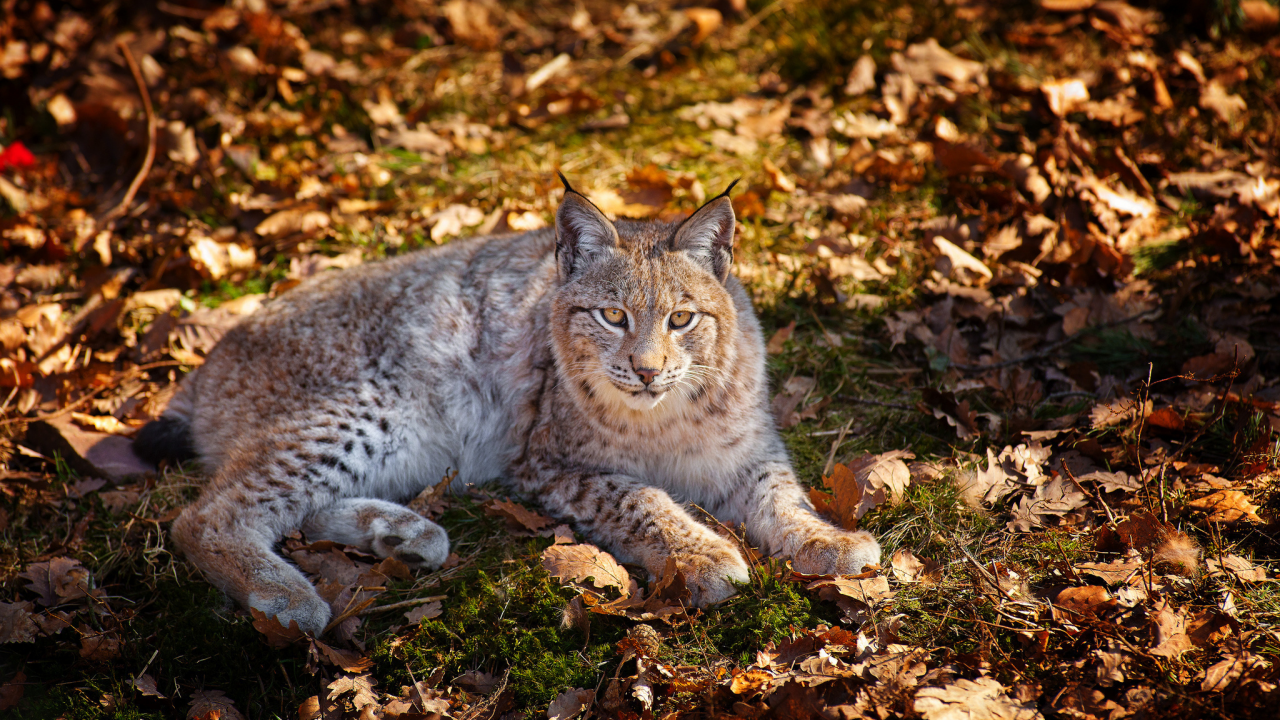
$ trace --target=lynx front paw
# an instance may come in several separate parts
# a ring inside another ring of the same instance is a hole
[[[266,595],[255,593],[249,594],[248,605],[252,608],[260,611],[268,617],[274,617],[287,629],[294,620],[302,631],[318,637],[326,627],[331,617],[330,605],[324,601],[309,584],[305,590],[298,588],[289,593]]]
[[[374,533],[372,548],[380,557],[394,557],[411,567],[425,567],[433,569],[443,564],[449,553],[449,542],[446,531],[435,523],[415,515],[410,521],[393,523],[382,520],[375,522],[373,527]]]
[[[819,575],[857,574],[862,572],[863,567],[870,564],[878,564],[880,559],[880,547],[872,535],[864,531],[850,532],[832,529],[831,533],[811,539],[802,546],[793,558],[793,568],[801,573]]]
[[[694,554],[678,553],[674,555],[677,567],[683,574],[688,588],[691,594],[690,603],[696,607],[704,607],[718,603],[736,594],[735,582],[741,584],[749,581],[749,567],[735,548],[725,547]]]

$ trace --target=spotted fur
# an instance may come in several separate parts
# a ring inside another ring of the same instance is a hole
[[[525,495],[619,557],[659,574],[671,557],[685,573],[696,604],[714,603],[730,596],[749,568],[735,546],[689,514],[695,504],[723,521],[742,523],[749,539],[767,553],[790,558],[803,573],[850,573],[879,560],[879,546],[868,533],[841,531],[818,516],[796,478],[770,412],[761,331],[745,291],[729,272],[735,223],[729,198],[721,195],[680,224],[611,222],[583,196],[567,189],[554,230],[475,238],[314,279],[275,300],[227,334],[200,369],[188,377],[150,438],[188,437],[212,479],[173,525],[174,540],[210,581],[240,602],[319,634],[331,611],[302,574],[273,550],[282,535],[302,528],[310,537],[345,542],[422,567],[437,567],[449,553],[445,530],[399,505],[454,467],[457,486],[498,482]],[[623,328],[602,319],[605,309],[625,311]],[[674,312],[692,313],[684,327],[673,327]]]

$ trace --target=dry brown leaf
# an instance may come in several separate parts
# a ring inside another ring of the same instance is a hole
[[[918,690],[912,708],[927,720],[1042,720],[1043,716],[1034,705],[1016,700],[1008,695],[1005,688],[997,681],[989,677],[980,677],[974,680],[961,679],[945,687],[926,687]]]
[[[1156,607],[1151,617],[1153,638],[1150,653],[1157,656],[1175,658],[1195,647],[1187,634],[1188,621],[1185,609],[1174,610],[1167,600],[1163,600]]]
[[[155,678],[148,674],[144,673],[131,680],[130,684],[139,691],[142,695],[164,699],[168,697],[158,690]]]
[[[899,582],[906,583],[920,583],[924,585],[934,585],[941,581],[943,567],[933,560],[918,557],[909,550],[900,549],[895,551],[891,561],[892,573]]]
[[[15,674],[13,678],[0,687],[0,712],[8,710],[16,706],[22,699],[24,695],[27,678],[24,672],[20,670]]]
[[[192,693],[186,716],[188,720],[238,720],[244,720],[244,717],[235,706],[234,701],[227,697],[223,691],[215,689],[202,689]]]
[[[843,92],[850,97],[861,95],[875,88],[876,63],[870,55],[862,55],[855,63],[848,76]]]
[[[1082,80],[1073,78],[1054,80],[1043,83],[1040,87],[1042,93],[1051,112],[1061,118],[1081,107],[1090,99],[1088,88]]]
[[[137,457],[132,450],[132,441],[125,437],[80,428],[67,418],[52,418],[32,423],[27,429],[27,444],[49,456],[60,455],[72,469],[85,476],[102,477],[117,481],[154,472],[155,468]]]
[[[35,642],[38,630],[31,611],[34,606],[29,602],[18,602],[14,603],[0,603],[0,644],[19,642]]]
[[[464,228],[479,225],[484,219],[484,213],[477,208],[460,204],[452,204],[434,213],[427,219],[427,223],[431,226],[430,235],[433,241],[438,243],[449,237],[461,234]]]
[[[92,588],[93,581],[89,571],[77,560],[65,557],[58,557],[44,562],[34,563],[17,576],[29,581],[28,588],[39,596],[39,602],[47,608],[94,594]]]
[[[705,7],[693,7],[684,9],[685,16],[696,25],[697,30],[690,43],[697,46],[722,26],[723,19],[721,12],[717,9]]]
[[[500,37],[490,18],[490,6],[469,0],[450,0],[441,7],[442,13],[448,21],[452,33],[456,39],[477,50],[489,50],[497,44]]]
[[[1008,530],[1020,532],[1029,532],[1031,528],[1045,525],[1046,516],[1061,516],[1073,510],[1088,505],[1088,499],[1073,482],[1065,478],[1055,478],[1035,488],[1034,495],[1022,497],[1012,510],[1013,518],[1007,524]]]
[[[785,348],[785,344],[791,337],[796,327],[796,321],[792,320],[788,325],[778,329],[770,338],[766,345],[766,352],[771,355],[781,354]]]
[[[563,581],[578,583],[590,582],[594,586],[601,589],[612,587],[617,589],[625,596],[630,594],[631,578],[625,569],[609,554],[592,545],[582,544],[580,545],[554,545],[546,549],[542,555],[542,565],[552,576]]]
[[[1116,560],[1104,563],[1079,563],[1074,566],[1077,572],[1093,575],[1102,579],[1109,585],[1117,585],[1124,584],[1138,576],[1144,565],[1139,558],[1130,560]]]
[[[1201,108],[1212,111],[1220,121],[1229,125],[1234,125],[1240,115],[1247,110],[1247,104],[1241,95],[1228,93],[1220,81],[1214,79],[1207,83],[1202,89],[1199,103]]]
[[[442,603],[439,601],[431,601],[433,602],[423,604],[403,614],[410,624],[418,624],[423,620],[438,617],[442,614]]]
[[[847,530],[857,529],[858,520],[869,511],[887,501],[888,497],[883,487],[879,488],[872,487],[867,480],[866,475],[860,477],[852,470],[840,462],[833,467],[832,475],[823,479],[824,486],[832,490],[833,499],[829,507],[837,522]]]
[[[296,620],[291,620],[288,628],[284,627],[277,617],[268,617],[261,611],[255,608],[249,608],[250,612],[253,618],[253,627],[265,636],[268,643],[271,647],[279,649],[289,645],[304,637],[304,633],[299,627]]]
[[[891,500],[896,503],[903,498],[906,488],[911,482],[911,473],[905,461],[915,457],[912,453],[900,450],[894,450],[879,454],[866,454],[849,462],[848,466],[865,486],[875,490],[887,491]]]
[[[94,662],[104,663],[115,659],[120,653],[122,642],[118,634],[112,631],[107,631],[100,633],[88,633],[81,636],[81,647],[79,652],[81,657]]]
[[[547,720],[572,720],[580,715],[591,706],[595,699],[595,691],[574,688],[563,692],[553,699],[547,711]]]
[[[514,502],[494,499],[486,502],[482,505],[486,515],[504,518],[511,530],[528,534],[536,534],[554,523],[553,519],[542,515]]]
[[[377,695],[373,688],[377,681],[367,674],[359,675],[344,675],[340,676],[328,685],[329,699],[336,699],[346,695],[350,695],[349,700],[354,708],[358,711],[367,706],[378,707]]]
[[[329,214],[313,208],[301,207],[279,211],[269,216],[255,227],[255,232],[264,237],[282,236],[297,233],[311,233],[329,227],[331,220]],[[227,253],[231,252],[228,247]]]
[[[947,81],[958,90],[967,89],[974,84],[985,85],[985,69],[982,63],[963,59],[940,46],[936,39],[930,38],[921,43],[909,45],[904,55],[894,54],[891,59],[896,70],[908,76],[916,83],[921,85],[940,84]]]
[[[1079,624],[1083,616],[1097,617],[1115,607],[1117,603],[1105,587],[1086,585],[1088,586],[1066,588],[1059,592],[1055,600],[1055,616],[1064,621]]]
[[[730,691],[737,695],[752,696],[761,692],[775,677],[773,673],[762,669],[747,669],[749,670],[735,672],[729,683]]]
[[[1262,520],[1256,513],[1260,506],[1251,503],[1248,496],[1243,492],[1236,490],[1222,490],[1187,503],[1188,507],[1204,511],[1208,513],[1206,520],[1210,522],[1235,523],[1244,520],[1254,523],[1262,524]]]
[[[1206,558],[1206,564],[1210,570],[1210,576],[1216,576],[1231,575],[1244,582],[1262,582],[1267,580],[1267,572],[1265,568],[1253,564],[1247,559],[1234,554],[1228,554],[1220,558]]]

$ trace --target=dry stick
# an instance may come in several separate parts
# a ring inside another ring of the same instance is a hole
[[[844,400],[856,403],[909,411],[916,411],[916,407],[900,403],[894,403],[865,398],[861,398],[848,395],[837,395],[838,398]]]
[[[365,616],[386,611],[394,610],[446,599],[447,595],[438,595],[420,598],[416,598],[391,604],[368,608],[358,613],[359,616]]]
[[[835,461],[835,457],[840,446],[843,442],[855,419],[851,418],[840,430],[836,439],[833,443],[828,457],[822,473],[823,476],[828,476],[833,470]]]
[[[1077,488],[1083,493],[1087,495],[1092,495],[1101,505],[1108,516],[1110,522],[1114,524],[1115,517],[1112,511],[1103,498],[1101,492],[1089,493],[1078,480],[1068,466],[1064,457],[1059,459],[1066,475]]]
[[[978,372],[1017,365],[1028,361],[1046,357],[1058,349],[1072,343],[1087,334],[1132,322],[1159,310],[1146,310],[1119,320],[1092,326],[1034,352],[1015,359],[982,365],[968,365],[955,364],[950,367],[966,372]]]
[[[133,76],[143,103],[147,124],[147,148],[142,165],[127,190],[124,197],[119,204],[104,216],[104,220],[113,220],[125,214],[152,167],[156,153],[157,135],[157,121],[146,84],[136,60],[124,40],[119,40],[117,44]]]

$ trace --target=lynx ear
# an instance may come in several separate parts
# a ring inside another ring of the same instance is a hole
[[[571,188],[564,176],[559,175],[565,186],[565,193],[556,215],[556,254],[561,280],[566,280],[587,258],[619,245],[619,238],[615,227],[601,211],[584,196]]]
[[[672,241],[672,250],[686,252],[710,271],[723,283],[727,279],[733,256],[733,244],[736,226],[736,221],[729,194],[736,180],[723,193],[707,203],[685,220],[676,231]]]

